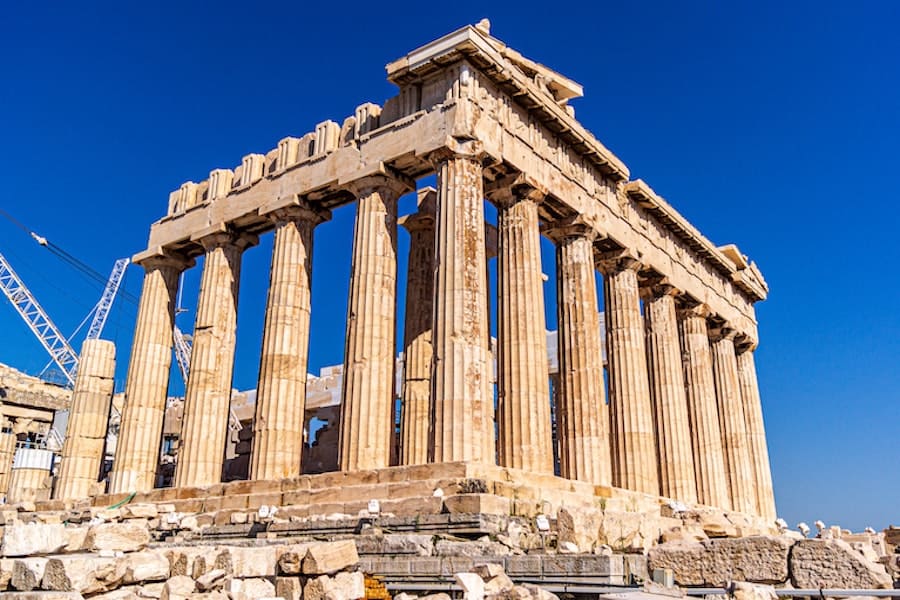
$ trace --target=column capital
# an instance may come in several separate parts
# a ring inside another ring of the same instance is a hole
[[[255,245],[258,243],[258,236],[244,232],[234,230],[227,226],[222,225],[208,228],[191,236],[191,240],[196,242],[203,246],[204,250],[208,251],[212,249],[232,245],[242,250]]]
[[[508,176],[486,184],[485,189],[486,197],[499,207],[508,207],[520,201],[530,201],[536,203],[540,203],[549,195],[547,190],[533,179],[525,174],[520,173]]]
[[[742,333],[738,333],[735,339],[735,349],[738,354],[742,354],[745,352],[754,352],[758,346],[758,341]]]
[[[711,316],[712,312],[709,306],[703,303],[690,303],[692,304],[681,303],[681,305],[677,307],[677,314],[679,319],[682,320],[695,317],[700,318],[707,319]]]
[[[708,329],[711,342],[715,342],[723,340],[729,340],[734,341],[737,336],[737,330],[732,327],[726,322],[711,324]]]
[[[435,225],[437,192],[433,187],[427,187],[417,190],[417,202],[418,208],[417,212],[403,216],[398,219],[398,224],[402,226],[409,232],[434,229]]]
[[[591,243],[603,237],[595,228],[583,215],[578,214],[554,222],[545,224],[542,228],[542,233],[551,239],[554,243],[559,244],[575,239],[586,239]]]
[[[482,163],[489,155],[483,150],[483,144],[477,140],[468,140],[462,141],[448,136],[445,146],[437,149],[427,155],[427,160],[435,166],[450,159],[466,159]]]
[[[648,301],[658,299],[664,296],[669,296],[676,297],[683,292],[671,284],[667,276],[656,274],[643,277],[640,288],[640,295],[643,300]]]
[[[415,182],[412,180],[398,173],[377,173],[379,174],[368,175],[356,180],[349,182],[344,187],[358,198],[377,191],[382,194],[390,194],[398,197],[404,194],[415,190]]]
[[[314,206],[307,202],[299,199],[296,204],[289,205],[274,209],[266,213],[262,213],[278,226],[289,222],[308,222],[315,226],[331,219],[331,211],[326,209]]]
[[[168,250],[163,248],[159,248],[150,255],[149,251],[135,256],[132,262],[141,266],[147,271],[158,268],[169,267],[182,271],[194,266],[195,260],[180,253]]]
[[[595,262],[598,269],[605,275],[612,274],[627,270],[638,271],[643,267],[638,253],[629,249],[624,249],[601,253],[596,257]]]
[[[316,225],[331,219],[331,211],[315,204],[299,194],[290,194],[285,196],[281,196],[264,204],[259,210],[259,214],[268,218],[275,223],[290,221],[308,221]]]

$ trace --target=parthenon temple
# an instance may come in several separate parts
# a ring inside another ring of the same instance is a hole
[[[339,206],[356,206],[336,466],[345,473],[454,462],[499,467],[519,476],[549,476],[541,481],[582,482],[586,490],[635,493],[774,519],[776,515],[754,356],[759,339],[753,303],[765,299],[768,288],[759,270],[733,245],[715,246],[642,180],[631,180],[626,166],[577,121],[569,100],[583,96],[580,84],[525,57],[492,36],[485,22],[448,34],[387,65],[387,77],[400,91],[382,105],[363,103],[342,123],[323,121],[303,137],[286,137],[268,153],[246,155],[235,169],[214,169],[206,181],[184,183],[169,197],[167,214],[151,226],[148,247],[134,258],[145,273],[108,493],[150,492],[155,486],[172,359],[176,293],[180,274],[204,257],[174,485],[179,488],[220,485],[229,419],[242,253],[275,230],[259,369],[249,479],[286,480],[303,476],[304,420],[313,280],[329,274],[311,272],[314,232]],[[550,386],[541,251],[542,236],[555,244],[558,376]],[[80,450],[74,438],[63,453],[61,479],[80,464],[93,465],[102,449]],[[398,298],[398,224],[410,234],[406,298]],[[96,388],[76,385],[72,406],[74,424],[80,411],[102,414]],[[96,371],[86,370],[79,383],[112,369],[113,359],[99,346]],[[398,199],[416,192],[418,212],[399,216]],[[490,298],[487,262],[496,254],[497,295]],[[486,229],[486,203],[497,208],[496,231]],[[492,352],[490,306],[496,305],[496,351]],[[398,319],[403,319],[404,340],[395,339]],[[431,175],[437,179],[433,190],[421,184]],[[405,355],[400,378],[394,357]]]

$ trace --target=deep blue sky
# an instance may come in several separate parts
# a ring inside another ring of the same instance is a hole
[[[898,427],[900,423],[900,286],[897,275],[900,113],[900,3],[864,2],[628,3],[542,4],[462,2],[444,3],[186,3],[10,3],[0,18],[0,207],[104,274],[116,258],[144,249],[149,225],[165,213],[168,193],[185,180],[201,181],[213,167],[234,167],[246,153],[268,151],[285,135],[302,135],[327,117],[340,122],[359,104],[395,95],[382,66],[412,49],[462,25],[490,17],[495,37],[585,85],[585,98],[573,102],[582,123],[718,245],[733,242],[760,265],[772,290],[769,300],[757,306],[762,340],[757,357],[779,509],[790,523],[820,519],[857,529],[899,522]],[[353,212],[345,208],[316,233],[311,371],[341,361]],[[0,218],[0,247],[63,330],[73,330],[101,292]],[[245,256],[235,386],[243,389],[255,387],[271,235]],[[0,361],[34,373],[42,369],[47,357],[6,301],[0,308]],[[119,388],[124,379],[136,307],[120,302],[105,333],[119,344]],[[195,268],[186,280],[185,305],[193,309],[199,273]],[[131,270],[125,287],[139,295],[140,271]],[[547,287],[549,326],[555,321],[552,282]],[[550,247],[546,247],[545,272],[553,275]],[[190,331],[192,310],[178,319]]]

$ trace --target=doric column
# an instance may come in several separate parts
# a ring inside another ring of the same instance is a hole
[[[405,308],[404,347],[405,362],[402,393],[401,416],[400,464],[407,465],[428,463],[431,392],[433,299],[435,258],[435,226],[436,190],[432,188],[425,188],[418,191],[418,212],[401,219],[400,224],[409,231],[410,237]]]
[[[236,323],[241,261],[243,250],[257,241],[255,237],[227,232],[216,232],[198,239],[206,251],[195,322],[189,376],[185,394],[184,411],[174,485],[181,487],[210,485],[221,481],[223,459],[230,411],[232,377],[236,337]]]
[[[353,246],[344,369],[344,381],[339,450],[339,465],[341,470],[347,471],[385,467],[390,465],[393,430],[396,275],[397,200],[401,194],[411,190],[409,183],[383,176],[373,176],[353,183],[353,191],[358,197]]]
[[[545,195],[529,185],[514,180],[511,185],[496,189],[489,196],[498,207],[498,259],[497,270],[498,292],[498,455],[500,465],[536,472],[554,473],[552,440],[542,273],[541,266],[538,204]]]
[[[70,408],[66,432],[54,494],[54,499],[76,499],[90,496],[92,487],[99,479],[105,445],[111,400],[114,389],[115,359],[115,345],[110,341],[95,339],[86,339],[82,346]]]
[[[193,265],[193,261],[167,256],[148,258],[142,262],[145,272],[127,376],[124,403],[112,472],[110,476],[110,493],[124,493],[132,491],[148,491],[154,487],[159,456],[172,356],[175,301],[179,274],[186,268]]]
[[[437,263],[435,273],[433,345],[434,351],[432,461],[437,462],[466,461],[494,463],[493,399],[491,391],[491,364],[485,247],[482,165],[477,144],[471,143],[468,151],[441,151],[432,156],[436,166],[438,192],[436,238]]]
[[[621,256],[600,261],[600,268],[604,275],[605,309],[606,318],[614,481],[618,487],[658,495],[659,485],[655,437],[647,367],[644,324],[640,303],[637,273],[640,264],[632,257]]]
[[[560,388],[557,397],[557,428],[560,452],[560,473],[562,477],[608,486],[612,485],[611,449],[609,431],[609,413],[604,385],[601,330],[593,252],[594,233],[588,226],[572,226],[553,229],[549,234],[556,243],[559,382]]]
[[[737,365],[734,346],[735,331],[723,326],[711,331],[713,368],[719,418],[731,506],[733,510],[749,514],[756,513],[753,473],[750,456],[750,445],[738,381]]]
[[[750,446],[751,459],[754,473],[754,488],[756,495],[758,514],[772,520],[777,517],[772,479],[762,409],[752,346],[742,345],[737,355],[738,378]]]
[[[6,417],[0,417],[0,421],[2,421],[2,431],[0,431],[0,496],[5,496],[8,489],[13,459],[15,454],[17,437],[12,431],[12,425]]]
[[[703,504],[724,509],[730,508],[724,458],[713,377],[712,360],[707,323],[709,312],[704,304],[678,310],[688,414],[691,426],[691,436],[698,501]]]
[[[651,396],[657,434],[657,443],[660,485],[660,493],[664,496],[686,502],[697,503],[697,496],[689,418],[674,296],[676,289],[662,282],[656,281],[644,290],[644,311],[647,328],[647,346]]]
[[[279,479],[298,476],[301,472],[310,320],[313,228],[330,217],[327,211],[318,210],[304,203],[276,209],[268,215],[276,223],[257,392],[250,474],[251,479]]]

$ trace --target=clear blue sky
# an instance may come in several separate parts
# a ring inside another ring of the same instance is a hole
[[[382,102],[396,92],[385,79],[384,64],[459,26],[490,17],[495,35],[528,56],[583,83],[586,97],[573,102],[579,118],[595,135],[717,244],[733,242],[760,265],[772,289],[769,300],[758,305],[761,341],[757,359],[780,513],[791,523],[821,519],[857,529],[899,523],[900,291],[897,274],[900,113],[900,3],[864,2],[629,3],[542,4],[462,2],[318,3],[121,3],[10,3],[0,18],[0,207],[104,274],[116,259],[145,248],[149,224],[165,213],[168,193],[185,180],[201,181],[212,168],[236,166],[244,154],[269,151],[285,135],[302,135],[327,117],[340,122],[364,101]],[[311,370],[341,362],[353,212],[344,208],[316,233]],[[101,292],[0,218],[0,247],[63,330],[73,330]],[[254,388],[271,244],[270,234],[244,258],[235,385]],[[0,307],[0,361],[36,373],[47,362],[42,350],[5,300]],[[136,308],[119,302],[105,334],[119,346],[119,387],[123,383]],[[200,272],[196,268],[186,279],[185,305],[193,309]],[[132,269],[125,288],[136,296],[140,290],[140,271]],[[548,322],[553,327],[553,284],[547,284]],[[192,311],[178,319],[190,331]]]

